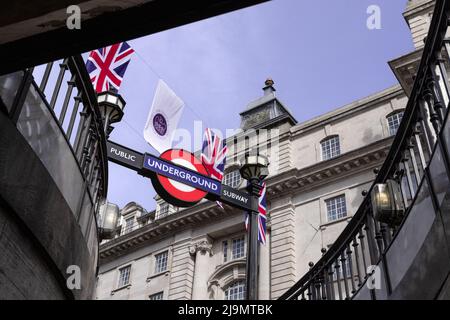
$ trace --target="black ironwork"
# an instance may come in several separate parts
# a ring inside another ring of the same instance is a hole
[[[310,294],[312,286],[319,284],[329,285],[328,281],[332,279],[331,292],[325,294],[327,299],[351,299],[359,292],[374,271],[369,271],[370,266],[377,265],[382,266],[384,287],[388,296],[392,291],[390,277],[385,255],[407,219],[425,179],[430,180],[428,170],[434,151],[441,145],[442,129],[449,116],[449,107],[445,102],[445,98],[450,101],[449,89],[448,66],[450,62],[450,40],[444,38],[450,23],[450,1],[436,0],[435,10],[414,85],[401,123],[389,153],[371,188],[363,194],[364,198],[353,218],[335,242],[322,257],[295,285],[278,299],[285,300],[305,299],[305,295],[310,301],[324,298],[314,293]],[[386,182],[389,179],[394,179],[400,183],[404,203],[407,209],[400,226],[393,228],[375,220],[372,214],[370,194],[375,184]],[[374,290],[370,290],[371,298],[375,298]],[[448,158],[444,157],[445,163],[448,167]]]
[[[10,118],[16,124],[21,116],[24,104],[29,95],[31,90],[36,93],[47,108],[50,116],[69,146],[85,180],[90,181],[94,170],[99,171],[95,173],[100,183],[94,187],[102,191],[91,189],[91,199],[97,205],[98,200],[106,196],[107,186],[107,168],[106,139],[103,129],[102,121],[98,107],[96,94],[91,85],[83,60],[81,56],[75,56],[64,59],[60,66],[54,88],[50,88],[52,93],[51,102],[47,101],[44,91],[47,87],[54,62],[48,63],[44,72],[39,87],[35,81],[33,75],[34,68],[23,71],[22,80],[13,103],[10,113]],[[89,152],[83,159],[77,152],[77,145],[85,145],[90,144],[94,141],[93,148],[89,148]],[[68,82],[63,103],[58,104],[57,99],[64,82]],[[66,130],[64,124],[67,112],[71,112],[70,119]],[[79,104],[83,104],[83,114],[77,119]],[[77,138],[73,144],[71,139],[73,130],[77,131]],[[73,97],[73,92],[76,87],[77,95]],[[84,114],[90,121],[84,121]],[[69,74],[67,79],[67,70]]]

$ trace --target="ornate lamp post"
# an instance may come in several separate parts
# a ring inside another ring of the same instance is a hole
[[[259,214],[258,207],[258,202],[261,189],[261,181],[269,175],[268,168],[269,163],[267,157],[260,155],[252,155],[246,154],[246,155],[241,163],[241,168],[240,170],[241,176],[249,182],[247,189],[252,196],[253,208],[255,209],[250,212],[248,231],[247,259],[246,270],[246,300],[258,300],[258,218]]]
[[[100,109],[104,124],[104,128],[107,138],[113,129],[110,125],[117,122],[121,121],[123,116],[126,103],[125,101],[117,91],[109,90],[110,91],[105,91],[98,94],[97,98],[99,109]]]
[[[97,94],[97,100],[103,122],[106,139],[108,139],[110,134],[114,128],[110,125],[113,123],[120,122],[124,114],[124,110],[126,103],[120,94],[115,89],[110,89],[109,91],[105,91]],[[105,198],[99,209],[99,217],[100,223],[99,227],[100,239],[110,239],[114,238],[118,221],[120,216],[118,206],[108,202]]]

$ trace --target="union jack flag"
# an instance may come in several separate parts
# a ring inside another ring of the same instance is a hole
[[[258,202],[258,208],[259,212],[258,219],[258,239],[264,246],[266,243],[266,231],[267,215],[266,192],[266,185],[263,181]],[[246,230],[248,231],[249,217],[249,213],[247,213],[245,223]]]
[[[222,142],[220,137],[211,129],[207,128],[204,134],[203,144],[201,158],[203,164],[207,170],[210,176],[222,182],[226,160],[226,157],[228,150],[227,146],[225,144],[225,138]]]
[[[114,45],[91,51],[86,64],[86,68],[89,74],[95,90],[99,93],[108,90],[112,87],[118,90],[121,84],[124,75],[134,50],[125,42],[114,44]]]

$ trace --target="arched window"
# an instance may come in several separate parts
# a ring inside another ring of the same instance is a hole
[[[403,110],[401,111],[397,111],[393,113],[392,113],[386,117],[388,125],[389,134],[390,136],[394,136],[396,133],[403,117],[404,112]]]
[[[340,145],[339,136],[335,135],[335,136],[328,137],[325,139],[321,141],[322,160],[326,160],[331,159],[340,155]]]
[[[225,300],[244,300],[245,298],[245,290],[246,290],[245,286],[245,282],[244,280],[240,280],[233,283],[225,290]]]
[[[223,184],[224,184],[233,188],[238,188],[241,183],[241,176],[239,170],[236,169],[224,175]]]

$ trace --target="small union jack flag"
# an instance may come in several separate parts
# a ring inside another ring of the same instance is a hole
[[[226,160],[228,149],[225,143],[225,139],[222,141],[220,137],[211,129],[207,128],[204,134],[203,144],[201,158],[203,164],[207,170],[210,176],[222,182]]]
[[[266,243],[266,231],[267,215],[266,192],[266,185],[263,181],[258,202],[258,208],[259,212],[258,219],[258,239],[264,246]],[[248,231],[249,218],[249,213],[246,214],[245,226],[247,231]]]
[[[114,44],[114,45],[91,51],[86,64],[86,68],[89,74],[95,90],[99,93],[108,90],[112,87],[118,91],[134,50],[125,42]]]

